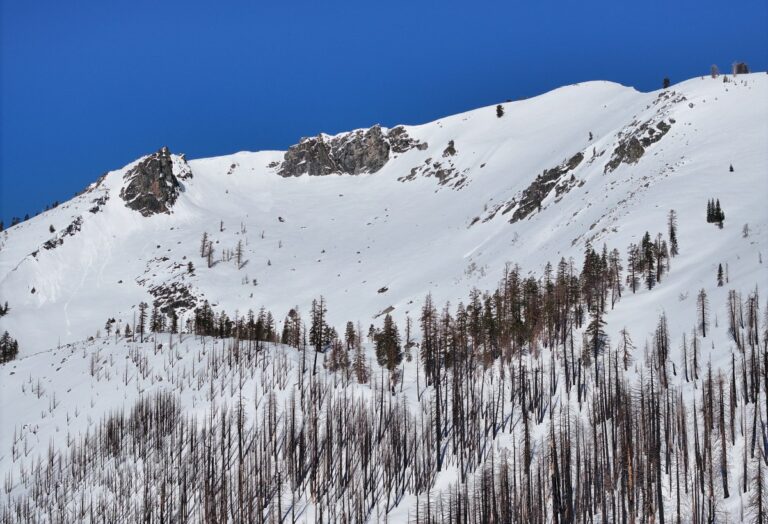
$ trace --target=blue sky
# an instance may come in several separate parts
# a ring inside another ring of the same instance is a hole
[[[592,79],[610,79],[645,91],[658,88],[664,75],[676,81],[707,73],[712,62],[725,69],[735,60],[747,61],[754,70],[766,71],[768,64],[768,3],[764,0],[633,2],[610,1],[468,2],[439,1],[339,2],[191,2],[1,1],[0,216],[7,225],[11,216],[37,212],[55,200],[65,201],[97,177],[163,145],[193,158],[225,154],[241,150],[284,149],[304,136],[381,124],[420,123],[475,107],[537,94],[559,86]]]

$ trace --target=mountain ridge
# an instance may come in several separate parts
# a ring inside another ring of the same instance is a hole
[[[170,154],[181,191],[166,213],[142,218],[120,198],[124,177],[152,155],[144,156],[94,183],[80,196],[2,233],[0,257],[0,289],[12,308],[0,324],[20,340],[22,354],[55,345],[59,340],[41,336],[33,326],[40,315],[50,318],[64,342],[94,334],[104,321],[88,320],[88,302],[103,303],[107,295],[119,304],[109,315],[128,323],[139,300],[152,300],[150,289],[184,283],[194,297],[234,310],[265,305],[280,315],[294,305],[306,310],[312,294],[326,293],[338,324],[359,311],[366,322],[390,306],[401,317],[429,291],[455,302],[470,286],[491,287],[506,262],[518,262],[528,271],[564,256],[579,259],[586,243],[607,243],[622,250],[646,229],[665,230],[665,215],[674,204],[643,211],[643,194],[656,194],[675,178],[700,176],[716,181],[715,170],[744,187],[766,185],[756,173],[768,163],[752,148],[768,135],[759,118],[767,114],[759,95],[766,90],[765,74],[755,73],[722,80],[698,77],[650,94],[609,82],[595,81],[563,87],[531,99],[501,104],[505,114],[499,118],[492,105],[416,126],[374,127],[325,136],[323,140],[349,143],[377,128],[382,136],[402,128],[408,147],[374,156],[375,171],[358,159],[351,162],[356,180],[327,170],[324,176],[279,177],[290,151],[245,152],[193,160]],[[214,238],[217,257],[245,241],[248,262],[236,270],[219,262],[210,270],[197,254],[199,238],[206,231]],[[763,242],[765,217],[758,215],[752,231]],[[717,169],[706,167],[701,157],[720,155]],[[722,146],[729,135],[741,136],[747,143]],[[188,279],[179,268],[191,261],[197,269]],[[643,227],[631,227],[641,211],[648,214]],[[740,204],[723,195],[729,214]],[[294,282],[285,290],[271,282]],[[736,175],[727,175],[731,163],[737,163]],[[726,150],[710,154],[705,147]],[[632,229],[627,236],[617,229]]]

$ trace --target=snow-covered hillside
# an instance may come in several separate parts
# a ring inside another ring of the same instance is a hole
[[[167,390],[179,395],[184,409],[204,417],[218,401],[235,404],[234,367],[211,379],[212,351],[191,335],[171,351],[104,338],[108,318],[134,330],[140,301],[176,310],[182,328],[204,301],[232,315],[266,306],[280,322],[292,307],[305,314],[314,298],[325,297],[329,322],[341,333],[347,321],[379,325],[387,311],[403,326],[407,316],[416,319],[428,292],[437,304],[465,302],[472,289],[493,290],[510,264],[519,264],[524,275],[542,276],[545,264],[571,258],[580,269],[587,247],[618,249],[626,269],[627,246],[640,243],[644,233],[668,235],[668,213],[675,210],[680,253],[669,260],[669,273],[651,290],[627,291],[605,316],[607,335],[614,345],[625,327],[635,341],[634,361],[644,361],[661,313],[667,316],[673,361],[680,362],[678,343],[697,323],[697,292],[707,289],[712,327],[701,359],[730,372],[733,341],[727,329],[727,302],[730,289],[747,295],[768,285],[768,132],[768,74],[757,73],[728,78],[695,78],[660,91],[645,93],[609,82],[590,82],[564,87],[534,98],[482,108],[421,125],[371,129],[305,139],[287,152],[270,151],[191,160],[162,150],[105,175],[72,200],[0,233],[0,301],[10,305],[0,327],[19,342],[19,360],[0,366],[0,471],[15,478],[5,489],[16,497],[25,466],[17,457],[45,453],[49,442],[60,450],[114,410],[130,409],[143,394]],[[270,348],[270,366],[278,365],[285,382],[278,387],[266,366],[251,372],[245,388],[253,402],[275,387],[283,411],[291,390],[304,389],[296,353],[283,346]],[[415,360],[406,365],[403,401],[413,412],[427,412]],[[367,517],[414,518],[416,495],[407,489],[401,505],[378,501]],[[707,202],[717,198],[726,216],[722,228],[706,220]],[[447,489],[458,476],[459,458],[435,480],[435,489]],[[318,518],[309,488],[293,506],[304,508],[303,520]],[[345,384],[351,399],[371,400],[376,388]],[[520,429],[505,425],[491,447],[504,448]],[[691,383],[679,387],[687,402],[701,393]],[[731,499],[724,510],[735,519],[742,509]],[[562,404],[576,401],[553,384]],[[717,287],[717,267],[723,266],[725,285]],[[548,430],[543,422],[536,437],[542,445]],[[213,255],[204,255],[203,237],[210,241]],[[626,374],[640,381],[638,367]],[[336,380],[323,369],[323,381]],[[88,423],[71,423],[80,414]],[[734,444],[732,463],[741,448]]]
[[[724,84],[720,79],[695,78],[664,91],[644,93],[608,82],[592,82],[565,87],[532,99],[503,104],[505,115],[498,119],[492,106],[406,129],[408,134],[429,147],[390,154],[388,162],[373,174],[282,177],[275,174],[283,152],[243,153],[188,162],[193,176],[180,180],[183,190],[169,212],[147,217],[127,207],[119,194],[130,166],[111,172],[77,198],[2,233],[0,241],[0,299],[9,301],[11,312],[0,320],[0,328],[18,339],[22,356],[96,334],[108,317],[131,323],[137,303],[152,300],[151,288],[176,283],[189,287],[191,295],[232,311],[268,306],[279,318],[295,305],[306,311],[312,298],[325,295],[333,324],[355,319],[367,323],[389,306],[400,318],[431,291],[438,302],[463,298],[471,287],[492,288],[508,261],[536,271],[563,256],[580,260],[586,243],[624,250],[630,242],[638,242],[644,232],[665,232],[667,212],[675,208],[679,218],[681,254],[674,262],[668,288],[651,298],[654,309],[675,309],[658,296],[663,293],[673,300],[714,281],[717,262],[729,264],[731,280],[748,283],[766,275],[757,258],[768,243],[768,175],[768,75],[751,73]],[[579,154],[585,157],[574,169],[564,173],[560,197],[553,188],[529,216],[512,224],[506,207],[542,174]],[[622,163],[611,172],[605,170],[620,142],[645,122],[669,124],[669,131],[634,163]],[[204,231],[213,241],[215,259],[243,241],[244,261],[238,270],[234,260],[208,268],[199,251]],[[719,198],[728,216],[723,231],[703,221],[708,198]],[[442,181],[431,175],[435,163],[450,174]],[[639,297],[620,306],[634,312],[645,297]],[[59,237],[63,242],[53,249],[44,249],[45,242]],[[750,238],[740,238],[744,223],[750,223]],[[688,327],[688,319],[671,318],[673,324]],[[189,261],[195,265],[194,276],[185,273]],[[445,153],[451,140],[456,153]],[[70,236],[64,230],[77,222]]]

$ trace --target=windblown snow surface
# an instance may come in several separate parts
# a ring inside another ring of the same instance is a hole
[[[596,81],[567,86],[531,99],[505,103],[502,119],[493,105],[406,129],[409,135],[429,146],[391,155],[382,169],[370,174],[282,177],[276,173],[284,151],[245,152],[188,161],[193,176],[182,180],[182,190],[170,213],[146,217],[127,207],[119,195],[128,166],[110,172],[74,199],[0,233],[0,301],[9,301],[10,312],[0,319],[0,329],[19,340],[20,357],[0,367],[0,472],[6,481],[1,506],[25,490],[22,480],[40,457],[63,452],[103,416],[115,410],[129,409],[139,397],[159,389],[179,393],[184,411],[204,417],[211,402],[235,403],[236,392],[210,394],[208,386],[184,382],[182,369],[190,372],[214,343],[183,334],[170,351],[104,336],[105,320],[114,317],[120,325],[133,324],[138,302],[154,300],[149,289],[174,283],[188,287],[192,296],[230,314],[266,306],[279,321],[294,306],[306,315],[313,297],[325,296],[329,322],[342,332],[347,320],[379,325],[383,311],[390,310],[402,329],[406,314],[416,318],[427,292],[438,303],[464,301],[472,288],[493,290],[508,263],[519,264],[523,273],[541,274],[545,263],[572,257],[580,266],[586,245],[619,249],[624,259],[629,243],[638,243],[645,232],[666,234],[669,210],[677,211],[680,254],[671,260],[670,274],[651,291],[627,292],[605,318],[612,343],[624,327],[632,333],[639,362],[662,312],[666,312],[673,344],[670,359],[679,361],[679,340],[696,324],[696,294],[704,287],[710,298],[712,333],[705,341],[702,360],[728,372],[734,345],[726,330],[727,291],[766,293],[768,241],[768,74],[755,73],[731,79],[694,78],[662,91],[644,93],[610,82]],[[569,187],[558,196],[553,188],[526,218],[509,223],[525,189],[544,171],[561,165],[581,152],[583,159],[563,180]],[[606,169],[619,143],[646,122],[669,125],[668,132],[648,146],[637,161]],[[269,369],[258,369],[243,390],[248,398],[276,391],[281,399],[288,398],[293,378],[278,388]],[[217,258],[243,241],[244,264],[219,260],[210,269],[199,253],[203,232],[212,240]],[[417,407],[416,359],[405,364],[404,403]],[[414,518],[415,497],[407,495],[388,514],[392,523]],[[718,198],[727,216],[722,230],[704,219],[708,199]],[[266,350],[293,370],[300,358],[295,349],[279,345]],[[729,520],[739,520],[746,497],[737,488],[724,506]],[[448,467],[436,477],[435,490],[456,481],[456,469]],[[446,182],[428,174],[435,161],[452,170]],[[304,499],[299,520],[314,520],[313,501]],[[727,268],[727,284],[716,287],[717,264]],[[350,385],[354,395],[367,398],[369,385]],[[733,484],[739,484],[738,454],[733,463]],[[369,513],[370,520],[384,519],[384,507]],[[499,449],[510,441],[502,434],[493,443]],[[61,238],[55,249],[44,249],[46,241]],[[382,374],[369,347],[375,376]],[[445,152],[452,140],[456,153]]]

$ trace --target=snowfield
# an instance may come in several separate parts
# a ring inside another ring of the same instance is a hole
[[[0,326],[19,342],[19,358],[0,366],[0,471],[4,480],[0,516],[11,523],[25,513],[13,509],[25,495],[37,494],[27,513],[29,521],[101,520],[93,508],[114,499],[112,474],[155,486],[144,474],[168,449],[144,456],[147,464],[120,463],[119,453],[77,484],[59,483],[74,503],[60,508],[40,494],[53,487],[35,476],[104,428],[106,419],[164,391],[177,399],[183,416],[212,428],[225,427],[221,413],[236,413],[241,404],[253,437],[274,416],[283,439],[293,399],[303,405],[297,419],[311,425],[311,398],[327,408],[321,426],[330,436],[330,414],[358,403],[360,419],[382,413],[409,412],[414,426],[402,430],[416,457],[429,454],[435,390],[425,382],[418,353],[403,362],[403,380],[389,394],[389,373],[377,364],[370,340],[362,347],[372,375],[367,385],[320,366],[317,375],[307,372],[306,351],[270,342],[234,363],[228,355],[237,341],[182,334],[153,334],[143,343],[104,332],[108,318],[135,331],[137,306],[170,289],[184,288],[197,306],[207,300],[215,310],[241,315],[264,306],[276,316],[278,334],[287,311],[296,307],[308,323],[311,301],[323,295],[328,307],[327,322],[342,334],[347,321],[378,326],[389,311],[403,332],[407,316],[414,320],[413,338],[419,343],[418,317],[428,292],[436,305],[466,303],[472,289],[494,290],[510,265],[518,264],[523,276],[542,276],[545,264],[571,259],[580,270],[586,247],[618,249],[626,272],[627,247],[646,234],[667,236],[669,210],[675,210],[680,254],[670,259],[668,274],[652,289],[624,290],[621,299],[604,314],[605,331],[614,351],[626,328],[634,343],[632,363],[624,373],[628,389],[646,387],[655,332],[662,312],[668,322],[671,387],[687,410],[685,428],[696,420],[708,365],[729,380],[741,372],[733,335],[728,330],[728,294],[733,289],[744,299],[757,292],[762,333],[767,329],[768,241],[768,74],[756,73],[728,78],[695,78],[649,94],[609,82],[587,82],[561,88],[531,99],[504,103],[501,118],[493,105],[406,129],[409,136],[428,146],[390,154],[387,163],[375,173],[282,177],[277,173],[284,151],[242,152],[215,158],[188,160],[172,155],[181,190],[169,213],[146,216],[126,206],[120,195],[127,173],[143,159],[109,173],[70,201],[0,233],[0,301],[10,304]],[[553,424],[592,418],[595,385],[587,381],[583,395],[567,390],[552,348],[542,348],[508,364],[467,372],[467,387],[483,407],[476,455],[446,452],[443,467],[408,465],[409,477],[391,489],[377,488],[354,509],[353,490],[329,474],[335,501],[318,499],[310,478],[295,488],[283,487],[260,516],[266,521],[424,521],[425,496],[434,520],[450,520],[437,499],[468,487],[483,491],[482,467],[508,453],[520,453],[524,424],[512,375],[523,365],[541,372],[541,417],[530,421],[532,466],[545,475]],[[766,384],[757,386],[757,401],[738,405],[728,456],[731,497],[720,499],[717,511],[722,522],[748,521],[753,488],[740,490],[753,419],[767,436]],[[682,378],[682,340],[697,330],[697,295],[702,288],[708,295],[710,331],[701,341],[700,378],[689,381]],[[673,470],[664,472],[664,502],[669,520],[675,512]],[[722,229],[704,219],[709,199],[718,199],[726,216]],[[211,521],[204,497],[189,503],[188,521]],[[378,451],[371,471],[383,478],[389,451]],[[213,245],[212,267],[200,253],[204,233]],[[181,330],[193,319],[192,306],[179,309]],[[632,157],[631,138],[646,139],[640,157]],[[256,518],[229,509],[229,518],[246,522]],[[112,515],[127,522],[142,519],[138,513]],[[387,438],[399,428],[373,424]],[[692,521],[699,509],[685,508],[683,521]],[[274,464],[290,463],[275,446]],[[239,267],[233,256],[239,242],[244,253]],[[545,501],[550,513],[542,521],[555,522],[552,501]],[[717,287],[718,265],[724,267],[724,286]],[[420,474],[431,483],[427,492],[419,489]],[[133,502],[138,509],[147,496],[138,491]],[[757,342],[758,368],[765,343]],[[541,185],[558,168],[553,185]],[[180,177],[187,164],[192,176]]]

